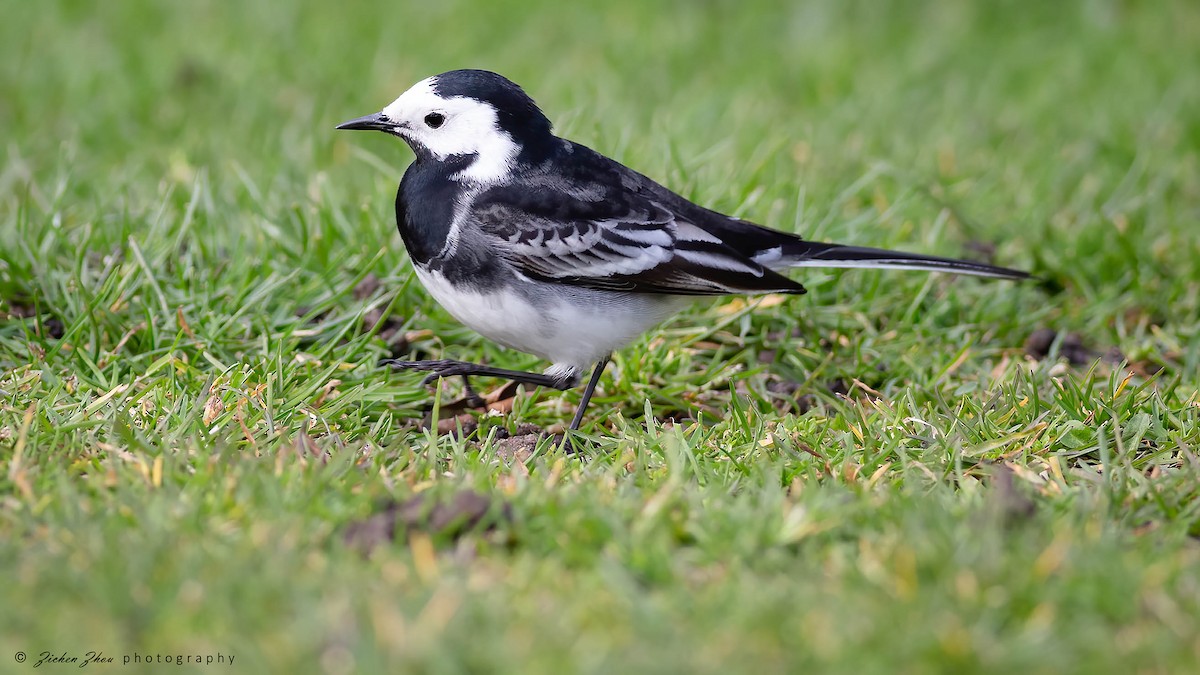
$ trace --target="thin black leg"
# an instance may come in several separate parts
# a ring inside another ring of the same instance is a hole
[[[569,428],[570,432],[578,430],[584,416],[586,410],[600,378],[605,368],[609,362],[611,356],[605,356],[595,365],[589,381],[585,389],[573,420]]]
[[[466,378],[470,376],[486,376],[502,378],[529,385],[552,388],[560,391],[574,387],[578,382],[578,377],[554,377],[549,375],[497,368],[485,365],[459,361],[445,360],[407,361],[389,360],[383,362],[399,369],[422,371],[427,371],[431,374],[426,377],[424,383],[429,383],[441,378],[459,376]]]
[[[486,401],[480,396],[477,393],[471,385],[468,375],[461,375],[464,389],[464,397],[468,405],[474,408],[482,408],[486,406]]]

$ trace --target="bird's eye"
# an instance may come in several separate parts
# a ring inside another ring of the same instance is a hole
[[[435,112],[431,112],[424,117],[425,124],[431,128],[436,129],[443,125],[445,117],[443,114]]]

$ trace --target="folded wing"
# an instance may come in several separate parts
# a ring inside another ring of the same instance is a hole
[[[687,221],[651,198],[621,190],[572,190],[524,186],[520,189],[498,188],[479,196],[468,215],[496,250],[528,277],[598,289],[682,295],[718,295],[734,293],[804,293],[802,286],[726,245],[716,236]]]

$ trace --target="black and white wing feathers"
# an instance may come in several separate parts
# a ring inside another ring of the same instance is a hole
[[[629,190],[618,181],[567,184],[560,182],[534,186],[523,184],[494,188],[476,198],[468,216],[498,255],[503,256],[523,274],[536,279],[605,290],[682,295],[718,295],[734,293],[804,293],[802,286],[736,251],[714,235],[684,219],[658,201]]]

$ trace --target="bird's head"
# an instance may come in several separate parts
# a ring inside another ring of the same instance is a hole
[[[537,153],[545,149],[553,139],[550,122],[533,101],[518,85],[495,73],[479,70],[457,70],[430,77],[413,86],[380,112],[345,122],[338,129],[382,131],[402,138],[422,160],[469,162],[456,176],[460,179],[483,183],[496,182],[507,176],[518,157]]]

